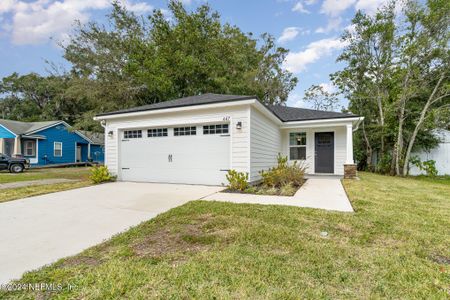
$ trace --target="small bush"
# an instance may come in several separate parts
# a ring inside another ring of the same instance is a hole
[[[437,176],[438,172],[435,165],[436,162],[434,160],[430,160],[424,161],[422,162],[417,156],[411,158],[411,163],[421,170],[426,172],[426,175],[429,176],[433,177]]]
[[[421,164],[423,164],[423,168],[428,176],[432,176],[433,177],[437,176],[438,172],[435,165],[436,162],[433,160],[427,160],[429,161],[425,161]]]
[[[296,160],[292,165],[287,164],[288,158],[284,157],[279,154],[277,159],[278,163],[276,167],[272,168],[267,171],[261,171],[260,173],[262,180],[263,185],[271,187],[280,188],[288,184],[292,184],[294,188],[302,185],[304,181],[304,176],[306,169],[305,165],[299,164]]]
[[[280,188],[280,195],[285,196],[293,196],[297,190],[292,183],[290,183],[285,185]]]
[[[243,192],[244,191],[249,187],[249,185],[248,181],[249,177],[248,173],[240,172],[235,171],[237,170],[229,170],[227,175],[226,176],[226,177],[229,183],[227,187],[231,190],[235,190]]]
[[[113,181],[117,178],[116,177],[111,175],[107,167],[105,166],[94,166],[91,170],[90,180],[94,183],[97,184],[104,182],[108,182]]]
[[[258,190],[255,186],[250,186],[244,190],[245,193],[254,194],[255,194],[259,191]]]

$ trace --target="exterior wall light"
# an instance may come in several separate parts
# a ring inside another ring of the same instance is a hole
[[[236,123],[236,129],[238,129],[238,130],[242,129],[242,121],[241,123],[240,121]]]
[[[108,133],[108,137],[111,138],[113,137],[113,131],[109,131]]]

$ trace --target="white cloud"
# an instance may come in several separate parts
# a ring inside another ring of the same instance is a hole
[[[310,12],[306,9],[304,7],[302,3],[302,1],[301,3],[300,1],[296,3],[292,9],[292,11],[302,13],[309,14]]]
[[[329,93],[333,93],[336,92],[336,87],[332,84],[334,83],[328,82],[330,83],[320,83],[319,86],[321,86],[324,91]]]
[[[355,9],[358,10],[362,10],[366,12],[367,14],[374,15],[377,11],[378,7],[380,7],[388,3],[388,0],[358,0],[356,4],[355,5]]]
[[[17,1],[15,0],[2,0],[0,3],[0,14],[7,12],[12,11],[14,7],[17,3]]]
[[[356,1],[357,0],[325,0],[322,4],[320,12],[334,17],[339,15],[344,11],[353,5]]]
[[[315,32],[318,33],[328,33],[332,31],[339,31],[341,28],[342,18],[340,17],[334,17],[329,19],[327,24],[325,27],[321,27],[317,28]]]
[[[293,93],[289,96],[288,100],[286,104],[289,106],[294,107],[304,108],[306,107],[306,103],[305,103],[301,94],[297,93]]]
[[[302,35],[306,35],[310,33],[310,31],[308,30],[303,30],[302,28],[298,27],[288,27],[284,29],[279,39],[278,40],[279,43],[284,43],[292,40],[296,38],[299,34]]]
[[[145,13],[153,10],[153,7],[147,3],[143,2],[135,3],[125,2],[125,5],[126,9],[130,11],[138,14],[141,13]]]
[[[313,63],[325,56],[329,56],[336,50],[342,49],[346,46],[340,39],[336,38],[327,38],[329,39],[324,39],[313,42],[308,45],[305,50],[297,52],[292,52],[288,54],[285,61],[283,65],[285,69],[294,73],[299,73],[305,70],[308,65]]]
[[[316,3],[318,1],[316,0],[306,0],[304,1],[306,5],[312,5]]]
[[[111,3],[110,0],[63,0],[59,1],[41,0],[36,0],[32,2],[13,0],[1,0],[0,7],[0,14],[8,14],[4,21],[7,24],[6,29],[14,44],[22,45],[29,44],[36,44],[48,42],[51,36],[59,40],[65,39],[75,20],[85,23],[89,20],[91,12],[95,10],[102,10],[110,7]],[[142,2],[136,2],[123,1],[124,5],[132,11],[141,13],[152,9],[150,5]]]

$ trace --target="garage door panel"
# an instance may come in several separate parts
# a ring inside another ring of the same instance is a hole
[[[219,185],[226,182],[225,174],[230,165],[230,137],[218,135],[202,135],[197,128],[199,135],[193,136],[177,136],[159,137],[153,137],[147,138],[145,134],[140,138],[125,140],[121,141],[120,150],[121,179],[128,181],[137,181],[179,183],[196,184],[204,184]],[[169,162],[169,154],[172,158]]]

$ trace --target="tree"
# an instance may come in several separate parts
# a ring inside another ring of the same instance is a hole
[[[155,10],[147,19],[128,11],[117,2],[113,2],[113,10],[109,17],[109,26],[103,26],[94,22],[84,26],[78,24],[69,44],[64,47],[65,57],[73,66],[72,72],[80,78],[100,82],[98,95],[108,94],[100,101],[105,104],[110,102],[110,108],[115,109],[169,100],[175,98],[210,92],[240,94],[256,94],[263,102],[274,103],[281,103],[287,100],[289,92],[295,87],[297,80],[291,73],[281,68],[288,50],[276,46],[273,38],[265,33],[261,39],[254,39],[251,34],[245,34],[238,28],[229,24],[222,24],[219,13],[215,12],[206,4],[199,7],[193,12],[187,12],[180,1],[170,1],[168,7],[173,17],[169,21],[160,10]],[[120,89],[113,89],[114,85],[120,85]]]
[[[397,15],[393,2],[379,9],[378,13],[372,17],[358,12],[353,20],[353,30],[345,33],[343,38],[348,45],[338,60],[347,63],[344,69],[332,75],[333,82],[349,100],[349,109],[365,117],[361,129],[362,133],[359,137],[364,141],[366,166],[370,167],[371,157],[374,152],[379,153],[377,171],[400,175],[407,175],[410,155],[415,148],[428,148],[437,142],[431,131],[438,126],[448,126],[448,118],[443,120],[449,111],[448,79],[449,71],[448,61],[449,53],[448,47],[450,6],[447,0],[430,0],[425,5],[415,1],[407,1],[401,13]]]
[[[339,100],[336,93],[332,93],[327,91],[320,85],[313,85],[306,90],[303,99],[311,104],[314,109],[318,110],[333,111],[337,111],[338,107]]]
[[[386,119],[389,112],[391,73],[394,44],[393,38],[394,34],[394,7],[392,3],[381,10],[373,17],[358,11],[352,21],[352,29],[345,32],[342,39],[347,45],[337,60],[347,64],[343,70],[332,75],[335,85],[341,88],[341,92],[350,100],[350,108],[358,110],[367,106],[373,109],[374,115],[366,120],[366,129],[372,129],[377,140],[370,141],[379,145],[378,150],[380,158],[385,156],[387,133]],[[351,105],[354,100],[356,105]],[[369,144],[367,148],[373,148]],[[365,113],[369,112],[365,108]],[[370,121],[374,123],[367,124]]]
[[[242,32],[238,27],[222,22],[218,13],[213,11],[208,4],[199,6],[194,12],[188,12],[179,1],[169,1],[169,13],[173,16],[169,21],[159,9],[147,16],[139,16],[125,9],[119,1],[114,1],[112,11],[107,17],[107,23],[91,22],[87,24],[76,23],[68,43],[62,44],[65,59],[72,65],[70,71],[42,76],[35,74],[20,76],[15,74],[3,79],[0,89],[0,105],[4,117],[23,120],[43,120],[59,118],[67,121],[79,129],[100,130],[99,124],[91,119],[97,113],[170,100],[176,98],[210,92],[221,93],[257,95],[261,101],[275,104],[284,103],[297,82],[293,74],[283,69],[281,65],[289,51],[276,46],[272,36],[264,33],[259,39]]]

